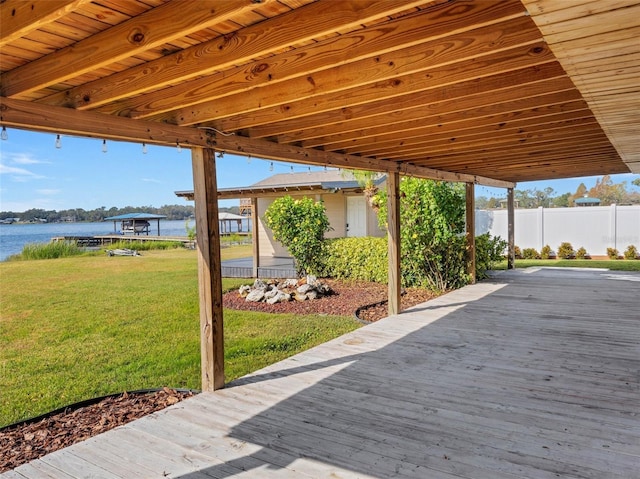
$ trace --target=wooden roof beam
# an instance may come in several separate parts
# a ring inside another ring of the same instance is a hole
[[[503,148],[505,144],[521,145],[521,144],[569,139],[582,134],[596,134],[605,136],[595,118],[591,114],[579,118],[546,124],[526,126],[480,132],[466,136],[435,135],[409,140],[403,143],[383,144],[378,150],[373,147],[348,152],[352,154],[390,158],[401,158],[410,157],[413,151],[427,151],[437,155],[441,150],[446,152],[476,148],[490,148],[499,146]]]
[[[249,128],[250,137],[265,137],[278,136],[280,142],[293,142],[314,136],[313,130],[320,127],[321,133],[338,134],[358,130],[362,127],[361,120],[366,119],[366,127],[386,126],[390,121],[418,120],[424,117],[444,113],[456,112],[507,101],[522,99],[524,95],[531,97],[562,90],[573,90],[574,86],[558,63],[554,62],[526,68],[499,75],[495,75],[454,84],[440,89],[430,89],[394,98],[374,101],[363,105],[356,105],[346,108],[342,107],[308,118],[285,119],[271,122],[261,120],[261,125]],[[233,130],[240,126],[237,117],[212,123],[221,131]],[[260,112],[256,112],[255,116],[262,116]],[[355,123],[351,129],[349,123]]]
[[[299,42],[303,42],[335,32],[339,28],[354,28],[363,23],[423,4],[425,0],[413,0],[409,2],[390,2],[386,0],[377,0],[365,2],[338,2],[329,9],[324,2],[313,3],[287,13],[244,28],[230,36],[222,36],[212,40],[114,74],[50,96],[40,101],[49,105],[70,106],[80,109],[93,108],[121,98],[126,98],[151,90],[158,90],[177,81],[204,75],[210,76],[171,88],[171,95],[164,90],[125,100],[107,108],[112,111],[143,111],[151,107],[164,109],[177,98],[184,104],[187,93],[192,102],[201,95],[213,96],[211,91],[219,90],[221,94],[225,93],[224,87],[236,90],[251,86],[256,82],[268,82],[270,74],[267,67],[273,60],[269,59],[256,65],[242,66],[234,69],[237,78],[228,72],[220,73],[214,72],[247,62],[253,58],[260,57]],[[280,56],[297,58],[300,54],[288,52]],[[305,29],[298,28],[304,18]]]
[[[182,2],[179,15],[176,15],[175,3],[170,2],[148,11],[140,15],[32,62],[3,74],[1,81],[2,96],[15,97],[73,78],[127,58],[173,40],[209,27],[226,20],[244,10],[249,11],[256,7],[252,0],[199,0],[195,2]],[[262,0],[267,3],[277,0]]]
[[[522,7],[512,2],[499,3],[477,3],[462,14],[449,17],[444,14],[442,9],[403,17],[366,30],[359,30],[280,54],[233,70],[203,78],[172,88],[167,92],[153,92],[140,98],[130,100],[112,109],[110,104],[108,112],[140,118],[179,108],[177,112],[171,112],[160,119],[176,123],[184,122],[180,118],[189,118],[189,123],[195,123],[236,112],[246,112],[272,104],[274,95],[279,104],[338,91],[442,65],[540,41],[541,35],[531,20],[523,15]],[[247,89],[252,89],[252,95],[243,94]],[[349,56],[345,59],[344,51],[349,51]],[[385,2],[393,6],[399,2]],[[268,98],[261,98],[263,90]],[[455,4],[446,8],[457,9]],[[262,85],[269,89],[259,90]]]
[[[489,135],[504,134],[517,129],[544,126],[551,123],[578,119],[593,118],[592,112],[583,104],[582,108],[570,109],[558,112],[552,109],[534,109],[521,112],[511,112],[503,115],[480,118],[467,118],[455,123],[447,123],[429,124],[407,130],[402,130],[364,139],[355,138],[350,146],[346,141],[341,145],[331,145],[331,148],[324,148],[329,151],[356,152],[362,154],[369,148],[378,153],[385,149],[393,149],[411,144],[415,144],[427,141],[439,140],[460,141],[476,135],[483,135],[486,139]],[[576,102],[580,106],[580,102]]]
[[[29,1],[8,0],[0,3],[0,48],[15,40],[25,36],[34,31],[68,14],[91,0],[63,0]]]
[[[547,115],[588,108],[586,103],[576,89],[549,93],[520,99],[490,102],[482,102],[478,106],[449,113],[442,105],[454,104],[451,99],[439,104],[424,105],[424,110],[415,109],[404,111],[400,120],[399,115],[391,115],[384,124],[377,121],[375,125],[368,126],[369,122],[359,128],[349,127],[353,131],[346,133],[334,133],[334,129],[330,130],[331,135],[314,138],[300,142],[301,146],[314,147],[322,145],[324,149],[339,150],[350,146],[371,144],[393,135],[395,131],[414,131],[432,127],[437,128],[470,128],[490,123],[494,120],[498,123],[538,115]],[[281,135],[277,140],[282,143],[291,141],[289,136]],[[309,135],[313,135],[313,130],[304,132]],[[356,129],[358,133],[356,139],[353,133]],[[499,92],[503,98],[506,92]],[[390,132],[390,122],[394,127]]]
[[[367,62],[368,68],[358,64],[346,66],[337,71],[329,71],[285,82],[273,87],[253,90],[249,94],[234,95],[173,112],[167,117],[155,118],[183,125],[200,124],[215,119],[214,125],[235,125],[233,129],[225,126],[221,129],[228,131],[289,119],[300,118],[311,114],[316,115],[330,111],[408,95],[427,90],[439,90],[460,83],[542,64],[555,62],[555,57],[542,41],[536,44],[520,45],[505,51],[493,52],[457,63],[435,66],[428,60],[421,62],[415,59],[415,54],[409,55],[400,52],[395,60],[387,62],[394,66],[384,70],[373,61]],[[403,74],[403,68],[409,69],[409,73]]]
[[[418,177],[457,182],[469,182],[505,188],[513,187],[513,183],[486,177],[454,173],[395,162],[389,162],[351,155],[345,155],[279,144],[260,139],[253,139],[235,135],[227,136],[201,129],[111,116],[89,111],[80,111],[67,108],[36,104],[24,101],[0,97],[0,123],[5,126],[12,126],[24,129],[74,135],[174,146],[178,143],[184,147],[198,147],[213,148],[221,151],[260,158],[297,163],[376,171],[391,172],[397,171]]]

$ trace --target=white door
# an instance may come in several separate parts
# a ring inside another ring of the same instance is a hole
[[[346,229],[347,237],[359,237],[366,236],[366,218],[367,214],[366,207],[366,199],[362,196],[349,196],[346,198],[347,202],[347,214],[346,216],[347,220]]]

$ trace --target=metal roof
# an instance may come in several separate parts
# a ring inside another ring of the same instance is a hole
[[[280,196],[288,194],[311,192],[362,191],[362,186],[354,179],[347,179],[354,177],[347,172],[335,170],[328,170],[309,173],[285,173],[273,175],[250,186],[223,188],[218,188],[218,199],[230,199],[256,197]],[[175,194],[188,200],[193,200],[194,190],[185,191],[176,191]],[[381,175],[373,182],[380,186],[385,180],[387,175]]]
[[[160,215],[148,213],[129,213],[105,218],[103,220],[127,220],[131,219],[138,220],[148,220],[152,219],[154,220],[158,219],[166,218],[166,215]]]

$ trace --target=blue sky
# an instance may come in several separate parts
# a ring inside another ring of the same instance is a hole
[[[148,206],[158,207],[168,204],[181,204],[184,200],[175,196],[173,191],[193,189],[190,150],[148,145],[145,155],[140,144],[107,141],[107,153],[102,153],[102,140],[62,136],[60,149],[55,148],[56,135],[19,130],[8,128],[8,140],[0,141],[0,211],[20,212],[33,208],[56,210],[79,208],[89,210],[101,207]],[[219,187],[247,186],[276,173],[290,172],[292,166],[296,172],[308,170],[307,166],[274,162],[274,170],[270,171],[270,161],[252,159],[228,154],[217,160],[217,178]],[[520,183],[518,189],[544,188],[550,186],[559,194],[567,192],[573,193],[582,181],[589,188],[595,184],[597,176],[562,180]],[[476,196],[505,196],[504,190],[477,186]],[[639,175],[613,175],[614,182],[630,181]],[[239,204],[237,200],[221,201],[221,207]]]

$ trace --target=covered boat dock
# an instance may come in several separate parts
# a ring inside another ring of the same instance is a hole
[[[148,213],[129,213],[105,218],[105,221],[113,221],[115,234],[148,235],[150,234],[151,221],[155,221],[157,226],[157,236],[160,236],[160,219],[166,218],[167,216]],[[117,226],[119,222],[120,228],[118,231]]]

